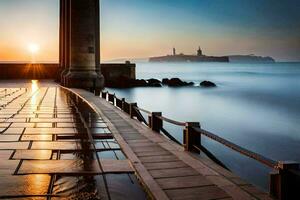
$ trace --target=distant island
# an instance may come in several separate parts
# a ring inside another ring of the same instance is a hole
[[[222,62],[243,63],[273,63],[276,61],[271,57],[269,57],[257,56],[253,54],[247,55],[239,55],[217,56],[210,56],[204,55],[200,47],[199,48],[196,55],[187,55],[180,53],[182,54],[176,54],[176,50],[177,49],[173,48],[173,54],[164,56],[152,57],[149,58],[149,62]]]
[[[108,63],[122,62],[123,63],[129,60],[134,63],[138,63],[151,62],[155,63],[160,62],[162,63],[167,62],[175,62],[173,63],[180,62],[222,62],[229,63],[227,62],[234,63],[272,63],[276,62],[274,58],[267,56],[265,57],[252,54],[246,55],[237,55],[215,56],[208,56],[204,55],[200,47],[197,51],[197,54],[193,55],[187,55],[180,53],[181,54],[176,54],[176,50],[177,49],[173,48],[173,54],[171,55],[162,56],[146,58],[122,58],[105,61]]]
[[[239,63],[274,63],[275,61],[276,60],[271,57],[267,57],[257,56],[253,54],[249,54],[251,55],[232,55],[228,56],[230,61],[230,62]]]
[[[229,57],[227,56],[223,56],[219,57],[215,56],[208,56],[204,55],[200,47],[199,48],[196,55],[187,55],[180,53],[182,54],[176,54],[176,50],[177,49],[173,48],[173,55],[168,55],[164,56],[154,57],[149,58],[149,62],[229,62]]]

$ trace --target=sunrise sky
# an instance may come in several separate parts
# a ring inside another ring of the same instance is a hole
[[[101,0],[101,61],[123,58],[143,58],[151,56],[170,54],[172,48],[176,47],[178,52],[193,53],[200,44],[204,51],[208,55],[253,54],[265,56],[271,56],[280,61],[300,61],[300,0],[288,0],[282,1],[274,0],[180,0]],[[0,0],[0,61],[27,61],[31,59],[33,47],[38,48],[35,56],[37,60],[45,62],[49,61],[54,62],[58,61],[58,30],[59,4],[58,0]]]

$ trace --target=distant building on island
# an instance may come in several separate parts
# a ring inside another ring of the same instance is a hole
[[[204,55],[201,48],[199,46],[199,48],[196,55],[187,55],[180,53],[182,54],[176,54],[176,50],[177,49],[173,48],[173,55],[162,56],[158,57],[153,57],[149,58],[149,62],[229,62],[229,57],[227,56],[215,57],[217,56],[208,56]]]

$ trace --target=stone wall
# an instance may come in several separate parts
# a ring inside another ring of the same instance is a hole
[[[48,64],[50,63],[44,64],[37,64],[17,63],[0,63],[0,79],[56,79],[58,72],[59,68],[58,64]]]
[[[136,79],[136,65],[134,64],[129,63],[123,64],[108,63],[106,64],[101,64],[101,72],[105,78],[106,81],[112,81],[122,77],[129,79]]]
[[[57,63],[32,64],[22,63],[0,63],[0,79],[56,79],[59,71],[59,67]],[[122,63],[118,64],[112,63],[105,63],[101,65],[101,71],[104,76],[106,81],[112,81],[117,79],[121,77],[124,77],[128,79],[136,79],[135,69],[136,65],[129,63],[122,64]]]

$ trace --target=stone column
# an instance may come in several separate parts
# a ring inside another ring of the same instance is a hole
[[[63,58],[60,60],[62,68],[61,75],[61,84],[65,86],[66,85],[66,81],[65,78],[67,74],[69,71],[69,61],[70,53],[69,55],[70,43],[70,1],[72,0],[60,0],[61,2],[62,9],[61,10],[62,14],[61,12],[62,34],[62,38],[63,38],[61,42],[62,44],[62,50],[61,48],[62,53],[61,54]]]
[[[101,76],[102,76],[101,72],[100,61],[101,63],[100,51],[100,8],[101,10],[100,4],[100,0],[98,1],[96,1],[96,5],[95,7],[96,11],[94,12],[96,12],[96,16],[99,16],[99,17],[96,18],[97,22],[96,23],[95,32],[96,30],[95,34],[99,36],[99,37],[96,37],[96,63],[97,61],[96,66],[96,72]]]
[[[60,8],[59,29],[59,71],[57,75],[56,81],[61,82],[61,74],[64,69],[63,58],[65,57],[63,56],[64,50],[63,36],[64,22],[64,0],[60,0]]]
[[[70,14],[67,16],[70,17],[68,29],[69,33],[65,39],[69,40],[69,44],[67,44],[66,52],[67,64],[69,67],[68,73],[65,76],[65,85],[68,87],[83,88],[87,89],[94,88],[103,88],[104,80],[103,76],[96,71],[100,62],[100,58],[99,53],[100,53],[99,32],[99,0],[68,0],[70,5],[68,5]]]

